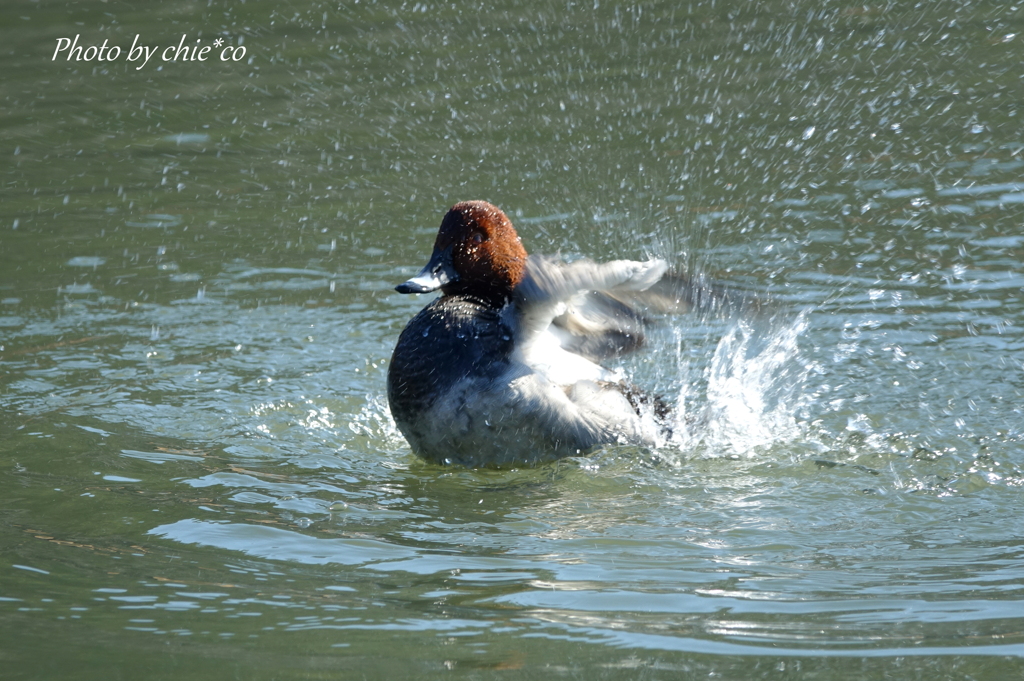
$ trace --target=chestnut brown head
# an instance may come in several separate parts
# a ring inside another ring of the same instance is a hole
[[[499,208],[485,201],[468,201],[456,204],[447,213],[442,221],[429,262],[417,276],[396,287],[400,293],[427,292],[441,288],[445,295],[472,295],[495,305],[502,305],[510,299],[513,290],[522,280],[526,264],[527,254],[510,220]]]

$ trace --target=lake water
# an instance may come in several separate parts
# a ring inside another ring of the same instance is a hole
[[[17,3],[3,10],[0,44],[0,657],[4,678],[168,678],[1005,679],[1024,673],[1024,109],[1024,8],[1009,2],[710,1],[477,3],[171,2]],[[683,415],[672,441],[654,452],[620,446],[528,470],[484,471],[435,467],[415,459],[391,420],[385,397],[385,369],[399,331],[427,299],[392,291],[425,262],[444,210],[461,199],[488,199],[508,211],[530,251],[597,258],[656,256],[763,295],[777,312],[772,321],[664,318],[645,353],[624,363],[633,380],[667,397]],[[120,46],[113,62],[68,60],[56,47],[78,34],[78,46]],[[165,47],[211,47],[206,60],[162,60]],[[159,49],[147,63],[127,60],[132,42]]]

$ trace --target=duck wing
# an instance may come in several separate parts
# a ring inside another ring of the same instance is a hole
[[[642,308],[650,312],[673,314],[694,313],[706,318],[717,317],[757,316],[769,310],[765,301],[749,291],[726,285],[702,274],[688,275],[669,270],[650,286],[639,291],[627,292],[614,292],[615,297],[630,305]]]
[[[516,287],[514,306],[517,317],[517,341],[526,349],[543,337],[555,334],[562,348],[592,359],[611,357],[642,342],[642,331],[648,320],[627,302],[627,294],[640,292],[654,285],[667,272],[667,263],[657,259],[643,262],[620,260],[602,264],[582,259],[568,264],[546,256],[529,256],[523,281]]]
[[[517,289],[518,304],[525,332],[524,341],[546,332],[553,334],[563,349],[596,362],[624,355],[643,346],[647,329],[654,323],[653,314],[674,314],[695,313],[704,317],[737,316],[760,312],[761,301],[748,293],[727,287],[701,275],[689,276],[671,271],[663,260],[635,261],[620,260],[604,263],[581,260],[567,264],[546,256],[530,256],[524,281]]]

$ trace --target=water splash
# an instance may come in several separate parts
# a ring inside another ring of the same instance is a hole
[[[366,438],[368,442],[377,441],[384,441],[388,447],[400,447],[406,443],[393,419],[385,396],[381,394],[371,394],[366,396],[366,402],[349,422],[348,427],[356,436]]]
[[[798,341],[809,325],[806,311],[782,326],[765,331],[748,322],[739,322],[722,336],[708,364],[695,380],[688,380],[697,372],[685,360],[681,364],[682,385],[680,389],[671,444],[685,450],[712,456],[750,456],[775,444],[793,441],[804,433],[798,415],[810,398],[803,389],[814,366],[812,362],[802,361]]]

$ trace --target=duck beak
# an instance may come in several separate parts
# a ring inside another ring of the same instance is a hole
[[[442,250],[435,248],[427,265],[414,277],[395,287],[396,291],[403,294],[412,293],[426,293],[435,291],[450,283],[457,281],[458,277],[451,263],[452,247],[450,246]]]

